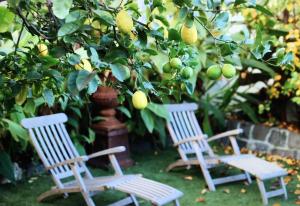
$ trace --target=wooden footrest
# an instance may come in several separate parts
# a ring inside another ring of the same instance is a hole
[[[153,204],[158,206],[167,204],[168,203],[178,200],[183,194],[183,193],[176,189],[167,185],[138,176],[123,176],[125,177],[113,182],[112,182],[107,185],[109,188],[124,192],[124,193],[128,193],[147,200],[151,202]]]
[[[286,170],[273,163],[267,161],[256,157],[252,155],[238,155],[234,156],[222,157],[220,160],[225,163],[245,171],[256,177],[258,186],[262,196],[263,202],[266,206],[268,203],[268,198],[269,198],[283,195],[287,200],[287,193],[284,181],[283,180],[283,176],[287,175],[288,174]],[[271,191],[267,191],[264,184],[264,181],[273,178],[278,178],[280,182],[280,188],[276,190]]]

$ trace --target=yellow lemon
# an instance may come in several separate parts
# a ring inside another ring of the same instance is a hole
[[[136,91],[133,95],[132,97],[132,101],[134,108],[141,110],[147,107],[148,103],[147,97],[146,96],[144,92],[140,91]]]
[[[38,44],[37,46],[39,51],[39,55],[42,56],[47,56],[49,52],[48,53],[48,49],[47,45],[43,44]]]
[[[75,67],[78,71],[79,70],[83,69],[88,71],[91,72],[93,71],[92,67],[89,61],[90,60],[84,59],[83,60],[82,58],[81,63],[75,65]]]
[[[100,30],[101,29],[101,25],[99,21],[97,20],[96,20],[92,22],[91,26],[95,29]]]
[[[126,12],[128,11],[122,10],[117,14],[116,19],[116,23],[119,30],[123,33],[130,33],[133,28],[133,22],[132,17]]]
[[[181,37],[184,42],[188,44],[192,44],[196,42],[198,37],[197,32],[196,26],[193,24],[190,28],[185,25],[185,24],[182,26],[181,33]]]
[[[84,25],[91,25],[93,21],[93,19],[91,18],[87,18],[86,20],[85,18]]]

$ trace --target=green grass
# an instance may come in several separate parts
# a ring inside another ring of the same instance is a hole
[[[125,173],[138,173],[142,174],[146,177],[155,180],[168,184],[182,191],[184,195],[180,200],[182,206],[204,205],[209,206],[237,206],[244,205],[251,206],[262,205],[259,191],[255,182],[248,186],[241,182],[227,184],[218,186],[216,192],[208,192],[202,195],[201,192],[205,187],[205,183],[199,168],[193,168],[189,170],[181,169],[168,173],[164,172],[167,165],[176,159],[177,155],[175,151],[167,150],[156,155],[148,153],[149,154],[137,155],[133,157],[137,165],[125,170]],[[42,175],[32,183],[29,183],[29,179],[15,185],[0,185],[0,206],[52,206],[56,205],[73,206],[80,206],[85,205],[83,200],[80,194],[75,194],[66,199],[60,198],[51,199],[44,203],[37,203],[36,200],[37,196],[48,189],[53,185],[52,179],[47,175]],[[118,192],[112,191],[108,191],[95,196],[94,200],[98,206],[106,205],[125,195]],[[294,178],[287,186],[289,193],[289,201],[284,201],[281,197],[271,198],[270,205],[278,202],[281,206],[288,205],[293,205],[296,200],[296,197],[293,193],[296,187],[296,178]],[[110,172],[99,170],[92,170],[95,175],[107,174]],[[196,202],[196,199],[201,197],[205,198],[205,202]],[[144,201],[140,200],[142,206],[151,205]],[[185,180],[185,176],[193,176],[192,180]],[[239,192],[244,188],[247,192],[245,193]],[[224,190],[229,190],[229,193],[224,192]],[[226,170],[220,169],[221,173]]]

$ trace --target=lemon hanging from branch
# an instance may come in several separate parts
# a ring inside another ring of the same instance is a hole
[[[77,70],[81,70],[83,69],[89,71],[87,72],[92,72],[93,70],[92,66],[89,60],[85,59],[82,59],[80,63],[75,65],[75,67]]]
[[[189,27],[185,24],[182,26],[181,31],[181,37],[184,43],[185,42],[187,44],[193,44],[197,41],[198,37],[197,30],[195,24],[193,23],[191,27]]]
[[[147,107],[148,103],[147,97],[146,96],[144,92],[140,91],[136,91],[133,95],[132,97],[132,101],[134,108],[141,110]]]
[[[38,47],[39,55],[42,56],[47,56],[49,52],[48,49],[47,45],[43,44],[38,44],[37,47]]]
[[[123,10],[122,10],[117,14],[116,19],[116,24],[118,28],[122,33],[126,33],[128,34],[132,31],[133,27],[133,22],[132,18],[128,13],[127,11]]]

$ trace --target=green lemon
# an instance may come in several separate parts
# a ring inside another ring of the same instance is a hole
[[[207,70],[207,74],[208,78],[212,80],[216,80],[220,78],[222,73],[221,67],[218,65],[214,65],[210,66]]]
[[[223,76],[229,79],[235,76],[236,74],[236,69],[233,65],[229,64],[224,64],[222,70],[222,72]]]
[[[190,67],[186,67],[182,70],[181,75],[184,79],[189,79],[193,74],[193,69]]]
[[[136,91],[133,95],[132,97],[132,101],[134,108],[141,110],[147,107],[148,103],[147,97],[146,96],[144,92],[140,91]]]
[[[171,73],[172,69],[172,68],[169,62],[165,64],[164,64],[163,68],[163,72],[166,73]]]
[[[182,67],[182,63],[180,59],[178,58],[173,58],[170,60],[170,64],[172,68],[176,69],[180,69]]]

